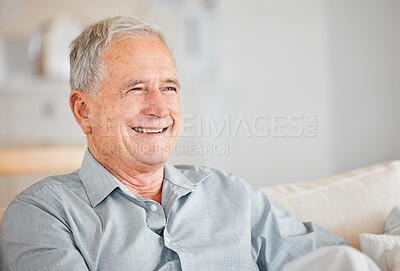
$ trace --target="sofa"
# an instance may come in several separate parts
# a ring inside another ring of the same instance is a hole
[[[400,161],[392,161],[356,170],[346,173],[317,180],[291,184],[286,184],[262,188],[260,189],[279,205],[287,209],[296,215],[303,221],[312,221],[330,230],[348,241],[349,245],[355,248],[360,249],[359,235],[363,233],[374,234],[382,234],[385,229],[385,222],[393,207],[400,204]],[[0,209],[0,222],[3,215],[4,209]]]
[[[312,181],[292,184],[286,184],[269,187],[261,188],[273,201],[295,214],[303,221],[312,221],[326,228],[347,240],[350,246],[360,249],[359,235],[362,233],[380,234],[384,232],[386,220],[389,214],[396,205],[400,205],[400,161],[393,161],[351,171],[343,174]]]

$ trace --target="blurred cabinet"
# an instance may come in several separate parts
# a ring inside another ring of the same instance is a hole
[[[17,82],[7,83],[0,87],[0,147],[8,147],[44,144],[72,144],[85,142],[85,138],[79,127],[76,123],[70,110],[68,99],[70,90],[67,82],[64,83],[30,79]]]

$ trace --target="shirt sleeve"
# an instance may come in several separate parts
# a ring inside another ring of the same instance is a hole
[[[303,223],[295,216],[286,210],[273,203],[265,194],[253,188],[251,201],[252,205],[251,209],[252,213],[251,217],[252,221],[252,252],[255,259],[260,270],[281,270],[284,264],[319,247],[323,246],[347,244],[345,240],[312,222]]]
[[[9,206],[4,215],[0,237],[2,271],[15,270],[21,271],[36,270],[88,270],[87,266],[83,258],[75,244],[70,230],[68,226],[63,220],[58,210],[57,210],[49,204],[35,195],[31,195],[28,197],[17,197]]]

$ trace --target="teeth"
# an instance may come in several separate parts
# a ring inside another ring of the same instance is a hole
[[[160,133],[164,131],[163,127],[162,129],[149,129],[137,127],[134,127],[136,128],[132,128],[137,132],[142,133]]]

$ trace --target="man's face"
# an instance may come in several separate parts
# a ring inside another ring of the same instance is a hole
[[[106,75],[101,85],[99,95],[92,98],[88,108],[91,126],[91,131],[88,135],[88,142],[89,148],[96,158],[106,164],[115,163],[120,167],[149,167],[162,165],[168,158],[174,147],[178,137],[180,128],[181,116],[178,92],[179,85],[174,61],[168,49],[163,42],[156,37],[143,36],[136,38],[127,38],[111,46],[103,52],[102,59],[106,68]]]

